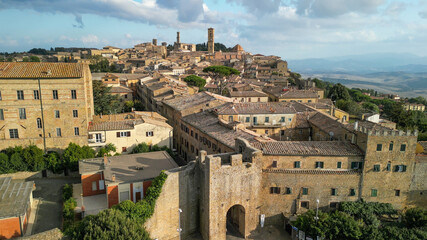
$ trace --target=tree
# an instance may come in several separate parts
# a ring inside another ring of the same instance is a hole
[[[49,54],[47,50],[42,48],[34,48],[28,51],[28,53],[30,53],[40,55],[47,55]],[[53,50],[52,47],[51,50]]]
[[[22,154],[17,152],[15,153],[13,153],[10,158],[10,165],[12,166],[13,170],[18,171],[27,171],[27,164],[23,161]]]
[[[142,153],[149,152],[150,150],[149,146],[145,143],[141,143],[139,144],[133,148],[132,152],[130,153]]]
[[[140,100],[134,100],[132,101],[127,101],[124,103],[123,110],[125,112],[132,112],[132,108],[133,109],[136,111],[143,111],[146,109]]]
[[[150,240],[149,235],[146,231],[142,225],[137,222],[133,221],[120,211],[115,209],[107,209],[94,216],[88,216],[83,219],[78,226],[74,234],[73,239],[83,239],[87,240],[104,239],[106,240],[111,239],[125,239],[146,240]]]
[[[46,155],[45,156],[45,162],[46,168],[50,170],[54,173],[58,173],[62,172],[64,165],[63,167],[63,163],[61,160],[60,155],[56,152],[51,152]]]
[[[111,87],[108,87],[100,81],[96,80],[98,81],[93,81],[93,88],[94,106],[94,110],[96,115],[102,114],[106,114],[119,113],[123,111],[124,104],[121,100],[120,102],[120,96],[111,94]]]
[[[329,216],[328,214],[321,211],[318,211],[318,219],[317,221],[315,220],[316,212],[312,210],[310,210],[305,213],[301,215],[298,216],[296,221],[294,223],[295,226],[299,229],[303,231],[309,236],[313,238],[317,237],[315,236],[321,236],[319,237],[325,238],[326,234],[326,231],[328,227]]]
[[[65,150],[63,156],[64,161],[64,165],[68,168],[74,171],[78,170],[78,161],[82,159],[94,158],[95,156],[95,151],[89,147],[87,146],[80,147],[80,146],[74,143],[70,143],[66,149]]]
[[[103,147],[100,148],[97,154],[97,157],[103,157],[105,153],[106,154],[108,155],[106,156],[111,156],[111,152],[116,152],[116,148],[114,144],[110,143],[107,144]]]
[[[0,152],[0,174],[8,173],[12,172],[11,166],[9,162],[9,156],[2,152]]]
[[[41,149],[34,145],[31,145],[23,149],[22,156],[28,166],[28,170],[33,171],[39,171],[45,168],[44,153]]]
[[[27,57],[23,57],[22,61],[25,62],[30,62],[30,59]]]
[[[379,113],[379,107],[373,103],[368,102],[364,102],[362,105],[363,108],[368,111],[375,113]]]
[[[239,71],[233,68],[225,66],[211,66],[203,69],[203,72],[209,73],[209,74],[214,80],[218,85],[218,88],[219,94],[223,94],[223,90],[226,86],[226,81],[225,77],[228,77],[232,75],[240,75]]]
[[[331,88],[327,97],[332,99],[332,101],[336,101],[341,99],[346,100],[350,100],[351,98],[346,87],[343,85],[339,83],[337,83]]]
[[[40,58],[36,56],[30,56],[30,62],[40,62]]]
[[[344,239],[349,240],[354,240],[361,239],[362,233],[361,229],[363,228],[362,222],[357,222],[354,218],[347,214],[343,212],[335,211],[329,217],[327,223],[328,227],[325,234],[327,239],[332,240],[340,240]]]
[[[427,227],[427,210],[426,210],[419,208],[413,208],[406,211],[402,218],[402,223],[408,228],[423,227]]]
[[[206,80],[198,76],[194,75],[190,75],[186,77],[185,76],[184,81],[190,86],[195,86],[199,88],[199,90],[202,90],[206,84]]]

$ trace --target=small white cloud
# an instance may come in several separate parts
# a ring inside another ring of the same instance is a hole
[[[81,41],[85,44],[95,43],[99,43],[99,39],[96,35],[91,34],[81,37]]]
[[[128,33],[126,33],[125,36],[127,39],[131,39],[132,37],[132,35]]]

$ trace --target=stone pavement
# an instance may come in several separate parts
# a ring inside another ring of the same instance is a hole
[[[254,230],[251,234],[247,239],[250,240],[291,240],[291,236],[283,229],[276,226],[270,225],[268,226],[263,227],[265,228]],[[190,236],[186,238],[183,239],[185,240],[203,240],[200,234],[198,233]],[[230,235],[227,235],[226,240],[244,240],[244,238]]]
[[[85,208],[85,215],[95,215],[101,211],[108,208],[107,201],[107,195],[105,194],[93,195],[95,196],[82,197],[81,194],[82,190],[81,183],[77,183],[79,184],[73,184],[73,197],[76,201],[77,202],[77,206],[75,210],[76,214],[81,212],[82,200],[83,198],[83,204]]]

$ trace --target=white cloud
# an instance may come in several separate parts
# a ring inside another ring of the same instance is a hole
[[[81,37],[81,41],[85,44],[96,44],[100,42],[99,38],[95,35],[91,34],[87,34],[89,35],[83,36]]]

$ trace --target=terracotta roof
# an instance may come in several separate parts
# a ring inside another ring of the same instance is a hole
[[[233,100],[232,99],[215,94],[210,93],[206,92],[199,92],[199,93],[189,96],[184,96],[164,101],[165,104],[179,111],[194,107],[200,105],[204,105],[205,106],[209,104],[209,102],[213,101],[218,100],[226,102],[230,102]]]
[[[251,143],[252,146],[263,151],[264,155],[277,155],[292,156],[296,155],[315,156],[360,156],[364,154],[357,146],[352,144],[348,142],[340,141],[279,141],[277,142],[262,142],[264,143],[257,142]]]
[[[295,114],[298,112],[311,111],[311,109],[308,109],[301,104],[292,102],[244,102],[242,103],[231,103],[225,104],[220,107],[216,110],[218,114],[236,115],[239,114]]]
[[[0,62],[0,79],[24,79],[28,78],[32,79],[37,78],[45,79],[58,78],[81,78],[83,75],[83,64],[79,63],[59,63],[37,62]]]
[[[291,89],[280,87],[281,86],[277,87],[267,87],[263,89],[263,91],[274,95],[277,97],[282,98],[318,98],[318,94],[317,91],[311,90],[300,90],[289,88]]]
[[[383,131],[394,131],[394,129],[389,128],[376,123],[371,122],[367,121],[357,121],[358,127],[363,127],[368,130]],[[352,131],[354,130],[354,126],[356,123],[355,121],[354,123],[348,124],[346,126],[347,129]]]
[[[99,122],[95,122],[91,124],[89,124],[88,131],[99,131],[118,130],[127,130],[134,129],[135,125],[143,123],[143,121],[141,120],[126,120],[124,121],[111,121]]]
[[[115,79],[119,78],[119,77],[111,73],[107,73],[102,77],[103,79],[108,78],[117,78]]]
[[[321,112],[317,112],[314,116],[310,117],[308,121],[312,124],[319,128],[321,130],[327,133],[334,132],[335,132],[340,129],[345,128],[345,125],[338,121],[338,119]]]

